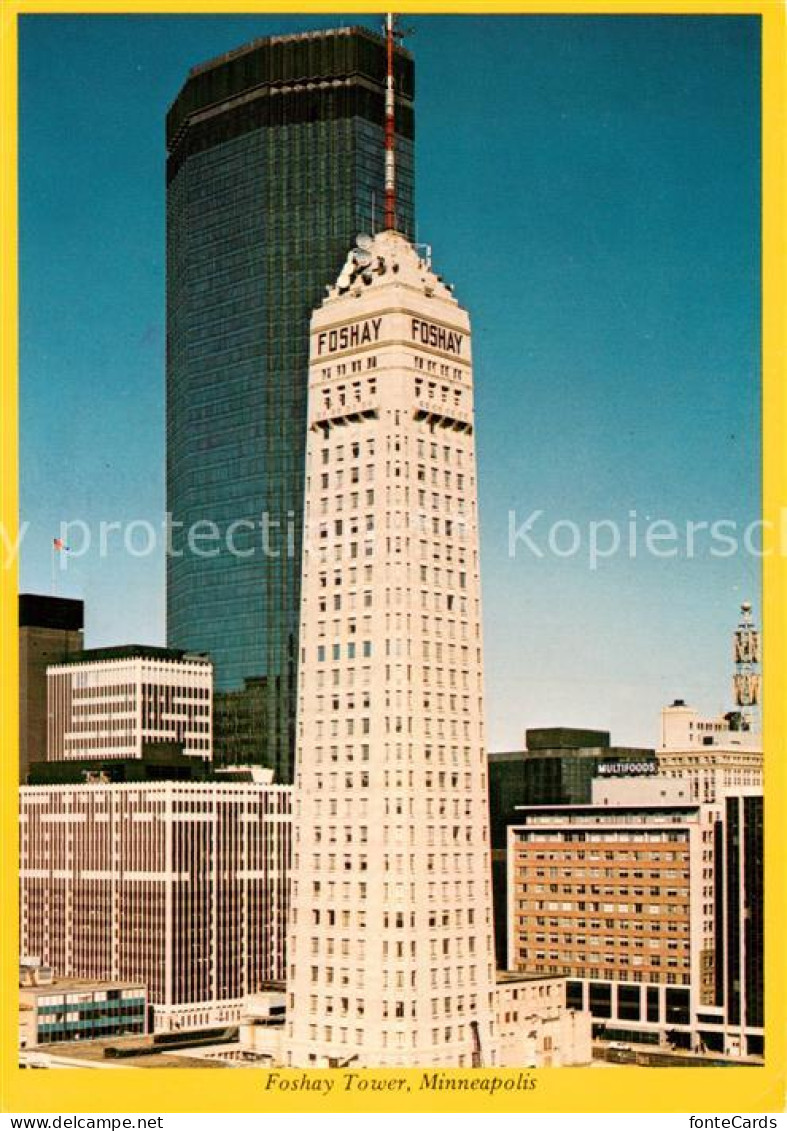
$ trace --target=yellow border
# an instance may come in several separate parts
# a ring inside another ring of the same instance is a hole
[[[779,1112],[784,1110],[787,1039],[785,936],[787,932],[787,874],[783,831],[787,825],[787,752],[783,738],[787,730],[787,596],[784,552],[764,561],[766,816],[766,1067],[755,1069],[560,1069],[535,1071],[536,1090],[500,1094],[490,1099],[485,1092],[418,1092],[419,1071],[411,1071],[412,1093],[342,1093],[340,1071],[330,1073],[339,1083],[327,1102],[311,1093],[293,1093],[290,1101],[263,1091],[266,1072],[247,1070],[217,1077],[214,1070],[19,1071],[16,1067],[17,1038],[15,1001],[8,988],[16,986],[17,958],[16,888],[17,578],[16,564],[0,569],[0,641],[2,648],[0,795],[3,841],[0,905],[2,912],[2,1000],[6,1003],[0,1031],[0,1110],[16,1112],[383,1112],[387,1111],[572,1112]],[[763,308],[764,516],[778,530],[787,481],[787,394],[784,383],[785,339],[785,146],[782,115],[785,107],[785,9],[782,0],[531,0],[510,1],[435,0],[430,4],[397,0],[397,11],[427,13],[760,14],[763,34]],[[2,218],[2,380],[0,428],[0,519],[14,538],[17,522],[17,440],[16,117],[17,15],[39,13],[219,14],[380,12],[382,0],[275,4],[259,0],[29,0],[4,0],[0,9],[0,74],[2,78],[2,114],[0,121],[0,214]],[[516,1069],[486,1074],[516,1077]]]

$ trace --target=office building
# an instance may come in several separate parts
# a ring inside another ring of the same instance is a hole
[[[212,756],[212,664],[207,657],[147,646],[132,645],[113,648],[87,650],[47,669],[48,699],[48,727],[47,760],[51,762],[143,759],[149,747],[173,746],[185,756],[210,761]]]
[[[470,329],[468,317],[446,286],[403,236],[388,229],[351,254],[336,284],[312,319],[307,458],[306,521],[300,655],[293,906],[289,940],[287,1061],[295,1066],[336,1064],[454,1066],[497,1063],[486,770],[484,752],[481,628]]]
[[[23,593],[19,598],[19,778],[21,785],[27,781],[30,764],[46,759],[47,731],[47,666],[63,661],[83,649],[84,606],[81,600]]]
[[[624,778],[635,781],[648,778],[659,772],[655,752],[651,749],[611,746],[609,732],[585,729],[555,727],[526,730],[525,749],[520,751],[492,752],[488,756],[490,828],[491,832],[496,961],[500,969],[506,969],[508,945],[508,827],[519,822],[518,808],[523,805],[568,804],[587,804],[591,802],[593,782],[598,779]]]
[[[112,982],[93,982],[82,979],[54,979],[51,984],[20,986],[19,995],[20,1020],[20,1048],[32,1048],[56,1043],[89,1041],[129,1035],[144,1035],[147,1031],[147,999],[144,985],[128,981]]]
[[[724,796],[722,814],[715,824],[716,917],[715,922],[715,1004],[722,1010],[723,1042],[713,1030],[703,1035],[707,1046],[734,1055],[762,1056],[764,1051],[764,875],[763,798],[761,790],[748,789]]]
[[[22,788],[20,821],[21,883],[20,939],[22,954],[37,955],[61,977],[113,981],[136,979],[146,987],[158,1031],[231,1023],[240,1017],[243,997],[283,978],[291,824],[291,788],[263,782],[221,783],[214,781],[36,786]]]
[[[360,27],[343,28],[261,39],[192,69],[167,115],[167,508],[172,517],[172,554],[167,559],[167,636],[170,646],[212,655],[218,691],[242,691],[246,679],[265,680],[265,731],[252,737],[255,761],[275,769],[277,782],[293,781],[308,362],[309,320],[357,234],[381,227],[383,211],[383,151],[386,49],[381,38]],[[407,51],[395,51],[399,229],[410,234],[413,226],[413,63]],[[198,541],[207,521],[216,523],[217,541]]]
[[[699,1026],[704,1003],[711,1001],[714,972],[714,921],[713,822],[701,805],[658,801],[642,782],[642,800],[635,804],[605,804],[603,791],[597,791],[595,804],[522,808],[520,824],[509,828],[509,968],[527,973],[561,975],[567,979],[567,1003],[572,1008],[591,1011],[594,1037],[605,1040],[693,1049],[700,1048]],[[660,797],[661,783],[653,788]]]
[[[682,700],[676,700],[661,711],[661,746],[657,753],[659,774],[688,781],[691,786],[693,800],[710,804],[721,802],[725,794],[743,789],[763,789],[763,757],[762,734],[754,729],[742,729],[742,716],[737,710],[711,719],[702,716]]]

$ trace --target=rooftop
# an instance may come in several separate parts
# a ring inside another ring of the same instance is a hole
[[[100,991],[122,989],[138,989],[145,990],[145,984],[141,980],[131,979],[116,981],[103,981],[96,979],[66,978],[56,978],[47,984],[19,986],[20,992],[28,994],[43,995],[55,993],[82,992]],[[35,967],[26,967],[32,971],[36,969]]]
[[[140,644],[128,644],[118,646],[88,649],[84,649],[59,662],[58,666],[65,664],[71,665],[134,659],[145,659],[174,662],[193,662],[209,665],[211,661],[209,655],[189,652],[183,650]]]
[[[686,815],[698,813],[702,807],[699,802],[691,803],[661,801],[657,803],[591,804],[515,805],[514,809],[516,813],[547,816],[551,814],[583,817],[604,817],[608,822],[619,823],[627,817],[665,815]],[[516,825],[512,824],[508,827],[516,829]]]
[[[371,290],[393,286],[403,287],[457,305],[452,288],[432,268],[406,236],[395,230],[383,230],[372,236],[358,236],[359,246],[351,250],[335,284],[327,288],[328,296],[324,301],[322,309],[329,308],[336,301],[344,301],[346,294],[359,297]]]
[[[578,746],[567,745],[536,747],[529,747],[523,750],[507,751],[489,751],[488,756],[489,763],[532,763],[539,759],[570,759],[608,763],[616,761],[656,761],[655,748],[625,747],[608,745]]]
[[[119,1038],[98,1040],[66,1042],[41,1045],[29,1052],[81,1062],[100,1062],[103,1067],[118,1068],[225,1068],[233,1065],[188,1055],[188,1050],[170,1050],[165,1046],[161,1046],[160,1051],[155,1051],[150,1037],[137,1037]],[[120,1057],[104,1056],[107,1049],[119,1049],[127,1054]],[[151,1051],[134,1053],[135,1049],[147,1049]]]
[[[191,125],[202,115],[228,111],[247,100],[265,99],[271,92],[287,90],[288,94],[331,83],[374,84],[382,94],[385,72],[386,47],[384,38],[365,27],[351,26],[257,38],[234,49],[192,67],[167,113],[166,136],[170,156],[179,147]],[[411,54],[398,43],[396,47],[397,99],[410,102],[414,94],[414,68]]]
[[[380,44],[384,43],[383,37],[363,26],[351,26],[258,37],[236,48],[191,67],[188,76],[195,76],[259,50],[276,45],[300,43],[340,36],[360,35]],[[399,46],[399,51],[409,56],[409,52]]]
[[[77,631],[83,629],[84,619],[84,604],[83,600],[36,594],[20,594],[18,600],[19,626],[56,629],[66,631]]]
[[[610,747],[610,732],[580,728],[559,727],[527,729],[525,733],[525,743],[527,750],[533,750],[563,748],[573,749],[606,747]]]
[[[530,973],[517,971],[501,970],[496,970],[495,979],[498,985],[502,984],[529,983],[542,981],[565,980],[565,975],[550,973]]]

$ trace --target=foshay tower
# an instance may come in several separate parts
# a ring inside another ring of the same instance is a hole
[[[389,230],[362,241],[312,320],[306,479],[306,527],[302,591],[293,885],[289,957],[288,1060],[294,1066],[334,1064],[456,1066],[495,1062],[493,1026],[493,944],[483,709],[480,596],[469,318],[449,290],[402,235]]]
[[[288,959],[289,997],[285,1059],[291,1065],[467,1066],[495,1063],[493,936],[484,734],[479,567],[469,318],[447,287],[396,228],[394,141],[394,24],[387,18],[385,231],[361,238],[311,322],[303,569],[301,607],[293,871]]]

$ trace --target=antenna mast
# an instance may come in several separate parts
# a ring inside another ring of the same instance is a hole
[[[395,108],[394,63],[395,19],[393,13],[387,13],[386,20],[387,65],[385,108],[385,229],[394,230],[396,226],[395,142]]]

